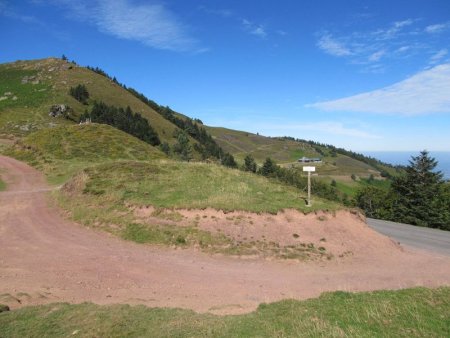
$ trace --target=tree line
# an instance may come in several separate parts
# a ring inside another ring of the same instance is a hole
[[[200,154],[203,160],[210,158],[215,158],[219,160],[221,164],[230,167],[238,167],[232,155],[223,151],[223,150],[206,130],[202,125],[202,121],[198,119],[192,119],[188,117],[180,115],[167,106],[163,106],[148,98],[143,94],[134,89],[119,82],[116,78],[109,75],[104,71],[97,67],[93,68],[88,66],[87,68],[107,78],[123,88],[142,102],[165,118],[198,142],[194,144],[194,150]],[[184,149],[188,146],[182,146],[179,142],[175,150]],[[169,154],[168,144],[165,144],[162,150]],[[190,158],[186,155],[190,152],[183,151],[186,156],[180,156],[183,158]],[[179,135],[173,135],[178,141]]]
[[[438,163],[434,158],[430,157],[428,151],[423,151],[417,156],[413,156],[410,161],[408,166],[405,167],[405,174],[392,178],[391,186],[387,191],[373,186],[369,186],[362,189],[358,192],[355,198],[356,205],[365,211],[366,215],[370,217],[421,226],[450,230],[450,182],[443,181],[443,174],[435,169]]]
[[[342,148],[336,147],[332,145],[309,140],[300,139],[291,137],[283,136],[285,137],[277,137],[277,139],[285,140],[289,140],[293,141],[306,143],[312,146],[314,150],[322,156],[327,156],[323,149],[327,149],[331,157],[335,157],[339,154],[344,155],[359,161],[367,164],[375,168],[380,172],[382,177],[388,178],[392,176],[382,167],[389,167],[394,169],[398,172],[402,171],[404,167],[396,165],[396,166],[386,163],[385,163],[375,158],[368,156]]]

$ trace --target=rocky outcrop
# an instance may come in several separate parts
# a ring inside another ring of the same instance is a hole
[[[50,109],[49,116],[54,117],[61,117],[59,116],[67,117],[71,109],[68,105],[62,104],[54,104],[56,105],[52,105]]]

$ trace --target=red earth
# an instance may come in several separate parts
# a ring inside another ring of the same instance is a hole
[[[48,193],[51,189],[40,172],[21,162],[0,155],[0,175],[7,184],[7,190],[0,193],[0,302],[15,308],[26,305],[59,302],[81,303],[86,301],[101,304],[121,303],[142,304],[154,307],[176,307],[220,314],[252,312],[261,302],[271,302],[287,298],[304,299],[319,296],[322,292],[339,290],[360,291],[407,288],[417,286],[435,287],[450,284],[450,257],[403,248],[373,231],[354,215],[339,213],[323,228],[332,251],[335,244],[348,242],[354,252],[354,256],[327,261],[298,262],[257,258],[245,259],[205,254],[194,249],[175,249],[136,244],[82,226],[65,219],[57,208],[49,206]],[[288,214],[273,217],[290,217],[287,233],[291,236],[293,231],[300,231],[315,238],[322,235],[311,230],[311,224],[326,224],[288,212]],[[277,229],[267,230],[268,235],[278,236],[282,222],[275,221]],[[204,221],[200,226],[214,232],[217,225]],[[344,232],[336,228],[342,218],[349,226]],[[258,215],[253,215],[253,224],[259,228]],[[220,211],[208,210],[204,212],[220,215]],[[198,211],[190,211],[193,217]],[[187,217],[190,212],[182,211]]]

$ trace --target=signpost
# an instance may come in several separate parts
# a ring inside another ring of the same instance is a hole
[[[304,172],[308,172],[308,197],[307,206],[310,207],[311,207],[311,172],[315,172],[315,169],[317,169],[313,166],[304,166],[303,169]]]

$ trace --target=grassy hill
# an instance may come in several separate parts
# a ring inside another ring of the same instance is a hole
[[[322,162],[313,164],[316,168],[315,179],[328,184],[336,182],[335,188],[343,195],[354,196],[358,189],[370,183],[386,189],[390,184],[381,176],[386,174],[391,175],[398,174],[396,169],[368,158],[366,163],[345,153],[340,153],[330,146],[317,144],[288,138],[282,138],[266,137],[261,135],[219,127],[207,127],[207,129],[222,148],[231,153],[241,164],[247,155],[251,155],[260,167],[268,156],[280,165],[289,168],[297,168],[300,172],[305,164],[296,162],[299,158],[304,157],[322,158]],[[371,177],[375,178],[369,181]]]
[[[69,93],[70,88],[82,84],[88,89],[90,96],[89,102],[102,101],[108,104],[124,108],[128,106],[135,112],[139,113],[146,118],[158,133],[161,140],[170,143],[174,142],[173,134],[178,128],[130,93],[114,82],[107,78],[88,69],[69,62],[54,58],[40,60],[22,61],[0,65],[0,96],[5,99],[0,100],[0,135],[7,135],[22,136],[39,129],[51,127],[56,124],[73,124],[73,121],[62,118],[53,118],[48,115],[50,107],[54,104],[66,104],[72,108],[74,117],[80,116],[88,107],[74,99]]]
[[[109,162],[117,160],[153,160],[166,158],[165,154],[158,149],[126,133],[104,124],[89,124],[81,125],[62,125],[51,128],[42,129],[26,136],[20,140],[12,147],[4,151],[6,154],[25,161],[44,171],[52,183],[62,183],[78,170],[96,163]]]
[[[207,127],[208,130],[223,149],[231,153],[237,159],[242,161],[246,155],[251,154],[259,164],[262,164],[267,157],[270,157],[279,163],[289,163],[294,162],[303,156],[312,157],[318,157],[319,155],[314,148],[307,144],[293,141],[275,139],[251,133],[218,127]]]

